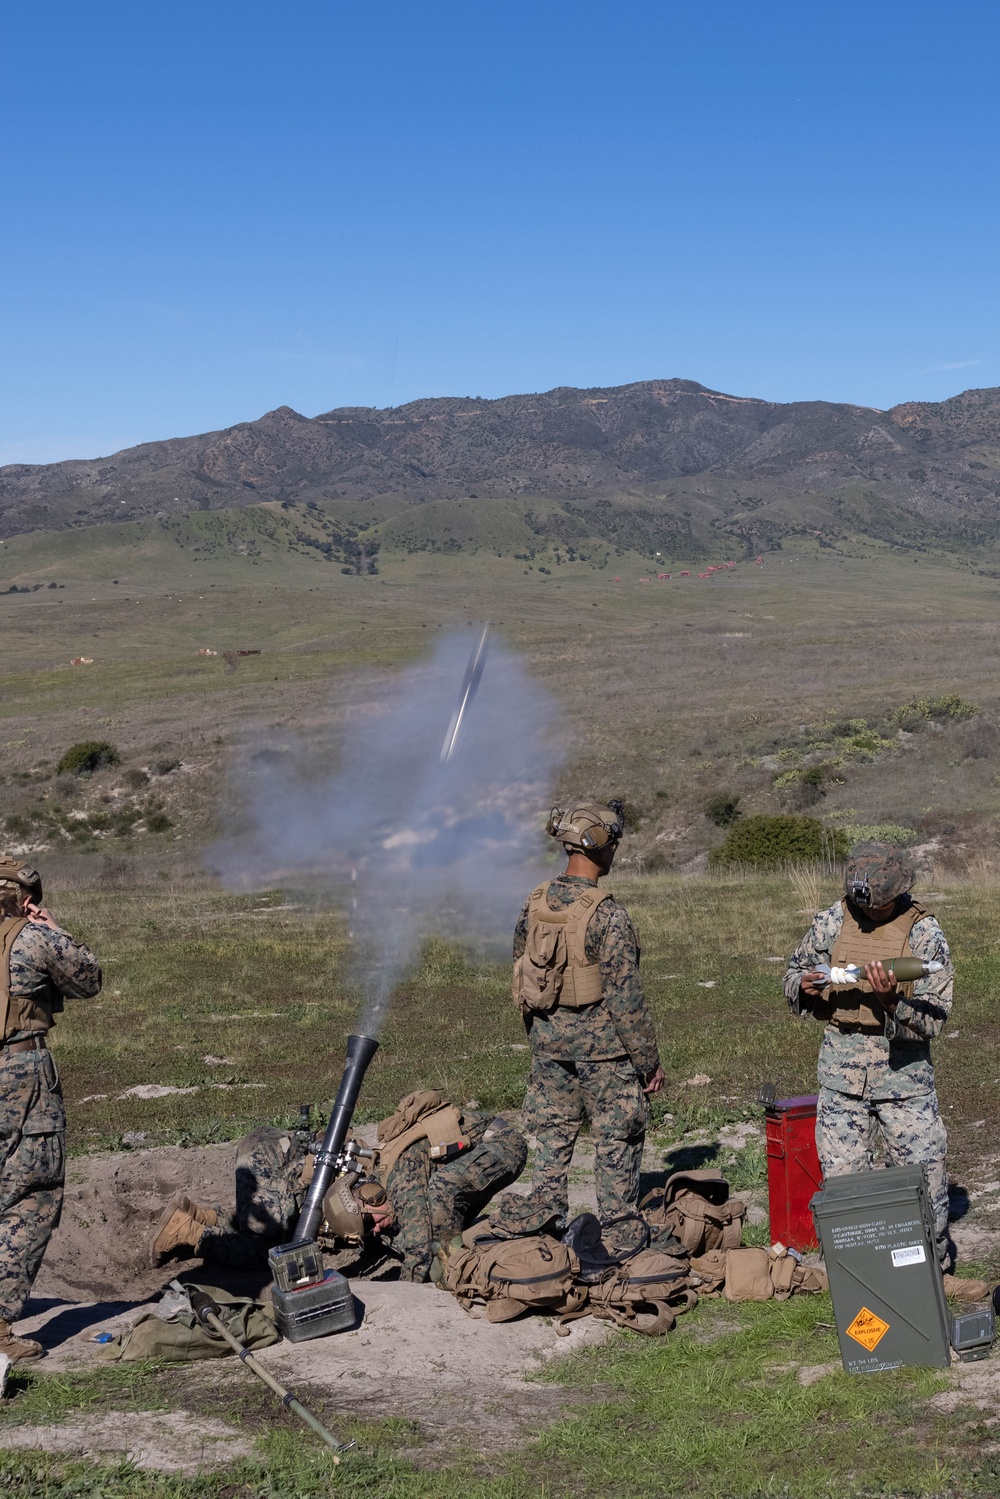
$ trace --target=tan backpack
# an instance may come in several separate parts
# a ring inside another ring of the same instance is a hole
[[[641,1209],[649,1223],[664,1228],[681,1242],[690,1255],[699,1256],[716,1249],[731,1249],[740,1246],[747,1205],[740,1200],[729,1198],[729,1186],[717,1169],[674,1172],[661,1189],[655,1189],[642,1200]]]
[[[587,1310],[596,1318],[612,1321],[618,1326],[649,1336],[665,1334],[673,1328],[677,1317],[697,1304],[698,1294],[692,1289],[687,1262],[654,1248],[641,1251],[624,1262],[597,1284],[589,1287]]]
[[[587,1290],[574,1284],[580,1268],[576,1255],[567,1246],[545,1234],[513,1239],[478,1237],[468,1246],[455,1243],[445,1253],[441,1284],[454,1295],[469,1314],[476,1304],[485,1304],[487,1320],[493,1322],[509,1321],[527,1311],[539,1310],[556,1314],[575,1311],[585,1305]]]
[[[599,1002],[603,996],[600,965],[587,960],[585,945],[587,927],[601,903],[610,897],[610,891],[587,890],[569,905],[551,911],[547,901],[548,882],[533,890],[528,903],[526,950],[514,963],[512,997],[522,1013],[551,1011],[557,1006],[576,1009]]]

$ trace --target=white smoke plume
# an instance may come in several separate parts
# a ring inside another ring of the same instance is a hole
[[[528,675],[518,658],[493,638],[477,694],[467,710],[453,759],[441,764],[442,745],[456,709],[463,675],[479,634],[455,633],[443,638],[430,659],[394,675],[367,711],[353,715],[339,739],[318,745],[284,735],[279,747],[258,746],[237,768],[234,784],[239,832],[215,847],[212,861],[231,887],[313,886],[345,910],[353,945],[352,980],[364,991],[360,1033],[378,1036],[394,987],[414,965],[424,941],[437,935],[474,949],[507,956],[519,906],[545,870],[546,841],[541,831],[558,761],[552,700]]]

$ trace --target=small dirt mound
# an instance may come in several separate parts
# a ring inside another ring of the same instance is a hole
[[[234,1197],[234,1143],[194,1149],[173,1147],[73,1159],[69,1165],[62,1220],[49,1245],[33,1296],[73,1299],[143,1300],[178,1272],[176,1265],[150,1271],[146,1259],[151,1232],[166,1203],[181,1191],[204,1205],[231,1207]]]

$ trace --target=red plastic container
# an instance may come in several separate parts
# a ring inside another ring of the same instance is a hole
[[[809,1203],[814,1193],[822,1187],[823,1178],[815,1143],[817,1096],[804,1096],[769,1102],[765,1109],[765,1120],[771,1241],[802,1251],[819,1247]]]

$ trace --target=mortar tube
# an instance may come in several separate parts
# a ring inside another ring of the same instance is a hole
[[[293,1242],[313,1241],[321,1218],[324,1199],[332,1181],[351,1123],[365,1073],[379,1044],[376,1038],[352,1033],[348,1038],[346,1061],[333,1109],[320,1149],[316,1154],[313,1175],[293,1236]]]

